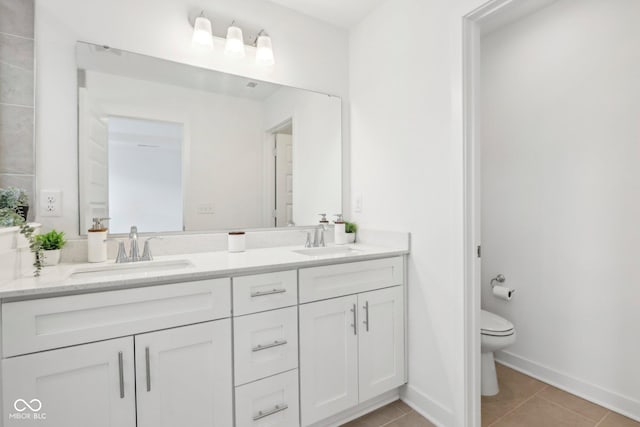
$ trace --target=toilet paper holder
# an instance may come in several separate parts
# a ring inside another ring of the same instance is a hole
[[[496,282],[500,284],[504,283],[506,280],[505,276],[503,274],[499,274],[491,280],[490,284],[493,289],[496,285],[493,283]]]

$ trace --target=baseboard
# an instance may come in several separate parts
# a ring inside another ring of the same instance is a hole
[[[640,401],[619,394],[590,383],[586,382],[507,351],[502,351],[495,354],[496,361],[502,364],[580,397],[640,422]]]
[[[401,392],[401,399],[422,416],[438,427],[448,427],[453,426],[453,412],[445,406],[431,398],[421,391],[410,385],[407,385]]]

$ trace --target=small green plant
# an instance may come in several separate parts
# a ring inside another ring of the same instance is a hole
[[[357,223],[345,222],[345,232],[348,233],[356,233],[358,228]]]
[[[34,260],[33,267],[35,268],[34,273],[34,277],[39,277],[43,266],[43,262],[44,256],[43,249],[39,241],[34,234],[35,228],[24,221],[20,228],[20,233],[23,234],[29,243],[29,247],[31,251],[34,255]]]
[[[62,248],[66,243],[64,236],[64,232],[57,232],[56,230],[52,230],[49,232],[44,234],[36,235],[35,240],[42,250],[57,250]]]

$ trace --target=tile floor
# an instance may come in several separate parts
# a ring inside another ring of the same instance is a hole
[[[345,427],[434,427],[434,425],[421,416],[402,401],[398,400],[361,417],[342,426]]]
[[[482,427],[640,427],[640,423],[539,381],[502,365],[497,364],[498,377],[500,385],[500,393],[495,396],[482,398]],[[348,427],[434,427],[434,425],[422,417],[401,401],[396,401],[343,426]]]
[[[501,392],[495,396],[482,398],[482,427],[640,427],[640,423],[620,415],[609,410],[551,386],[500,364],[496,364]]]

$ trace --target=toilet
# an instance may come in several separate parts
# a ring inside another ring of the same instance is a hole
[[[499,390],[494,358],[494,352],[505,348],[513,344],[516,338],[516,332],[513,324],[507,320],[497,315],[481,309],[481,394],[484,396],[492,396],[497,394]]]

